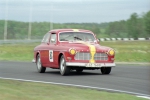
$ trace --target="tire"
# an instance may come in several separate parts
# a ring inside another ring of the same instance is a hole
[[[63,54],[60,59],[60,73],[62,76],[67,75],[70,73],[70,67],[66,66],[66,64]]]
[[[43,67],[41,63],[40,55],[38,55],[37,58],[36,64],[38,72],[41,73],[45,73],[46,69],[46,67]]]
[[[101,69],[101,73],[104,74],[110,74],[111,70],[111,67],[102,67]]]
[[[84,70],[82,69],[76,69],[77,74],[78,73],[80,73]]]

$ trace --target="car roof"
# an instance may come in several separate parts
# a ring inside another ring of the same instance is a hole
[[[92,31],[83,29],[52,29],[54,30],[50,30],[49,32],[56,33],[69,31],[70,32],[88,32],[92,33]]]

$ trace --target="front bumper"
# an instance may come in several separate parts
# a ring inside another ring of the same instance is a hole
[[[92,67],[96,68],[107,67],[115,67],[117,65],[114,63],[80,63],[70,62],[66,62],[66,66],[70,66],[81,67]]]
[[[107,67],[115,67],[117,65],[114,63],[84,63],[70,62],[66,62],[66,66],[70,66],[81,67],[92,67],[96,68]],[[36,62],[34,58],[32,61],[34,64]]]

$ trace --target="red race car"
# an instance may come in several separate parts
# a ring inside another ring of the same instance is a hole
[[[76,70],[76,72],[82,72],[83,70],[87,70],[100,69],[102,74],[108,74],[111,72],[111,68],[114,67],[115,67],[114,59],[115,53],[113,49],[109,47],[103,46],[100,45],[98,40],[94,34],[94,33],[88,30],[78,29],[55,29],[57,30],[52,30],[45,34],[42,41],[40,45],[36,46],[34,49],[34,58],[32,62],[35,62],[39,73],[44,73],[46,70],[46,68],[60,69],[60,73],[61,75],[65,75],[69,74],[71,70]]]

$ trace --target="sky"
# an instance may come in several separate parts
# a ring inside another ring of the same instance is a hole
[[[150,0],[0,0],[0,20],[11,20],[29,22],[41,22],[46,21],[44,22],[64,23],[91,23],[99,23],[116,21],[129,19],[131,14],[133,13],[137,13],[137,14],[142,16],[142,14],[147,12],[150,11]]]

